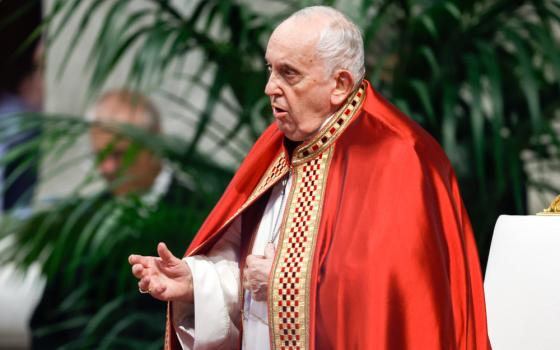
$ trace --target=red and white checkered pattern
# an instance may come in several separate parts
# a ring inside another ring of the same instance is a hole
[[[307,328],[308,321],[306,317],[308,304],[306,289],[306,283],[309,277],[310,262],[313,256],[314,242],[320,215],[319,211],[323,189],[323,180],[325,175],[330,152],[326,152],[295,169],[295,186],[291,203],[283,232],[283,236],[278,259],[276,265],[276,273],[273,280],[272,292],[273,302],[273,327],[275,348],[285,350],[305,349],[308,342],[306,337],[308,333]]]

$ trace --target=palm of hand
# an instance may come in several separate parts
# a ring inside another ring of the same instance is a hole
[[[191,272],[186,263],[179,259],[169,262],[164,261],[161,257],[150,257],[151,261],[147,269],[146,274],[149,278],[149,287],[152,296],[160,300],[167,301],[189,301],[188,295],[187,291],[192,279]]]
[[[129,262],[132,266],[132,274],[139,279],[139,287],[140,291],[147,291],[155,298],[164,301],[172,301],[193,302],[193,293],[192,274],[190,269],[186,263],[172,254],[167,248],[164,243],[160,243],[157,248],[159,257],[132,255],[129,258]]]

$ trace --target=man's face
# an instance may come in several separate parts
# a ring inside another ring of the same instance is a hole
[[[266,59],[270,74],[268,82],[265,88],[265,92],[270,98],[274,117],[279,129],[290,139],[294,141],[303,141],[312,136],[320,127],[323,122],[328,116],[336,111],[338,106],[333,106],[331,102],[331,95],[336,85],[335,79],[327,75],[324,62],[316,54],[315,46],[319,37],[321,25],[321,21],[288,20],[279,26],[272,35],[268,43],[266,54]]]
[[[160,170],[160,164],[153,154],[146,150],[142,149],[137,149],[128,140],[117,137],[115,134],[95,126],[90,133],[90,137],[93,150],[99,158],[97,166],[99,172],[106,181],[114,186],[111,191],[116,195],[123,195],[135,191],[145,191],[149,189]]]

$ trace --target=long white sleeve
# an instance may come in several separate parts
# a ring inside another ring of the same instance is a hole
[[[194,304],[173,302],[173,325],[183,349],[237,349],[239,344],[239,330],[237,326],[240,322],[240,274],[238,265],[241,242],[241,217],[238,217],[215,245],[207,256],[192,256],[184,259],[191,269],[193,276]],[[287,198],[286,194],[291,187],[291,177],[287,176],[285,180],[274,186],[260,222],[252,249],[252,254],[262,255],[268,242],[272,240],[276,246],[278,239],[278,235]],[[269,348],[268,317],[267,302],[258,302],[253,299],[250,292],[244,292],[246,312],[248,318],[244,321],[243,350],[261,350]]]
[[[184,259],[191,269],[193,277],[194,295],[194,305],[176,302],[172,303],[175,330],[183,349],[233,349],[238,347],[239,331],[238,327],[240,314],[239,296],[240,284],[238,263],[241,238],[241,219],[237,218],[224,235],[216,244],[208,255],[201,255],[189,257]]]

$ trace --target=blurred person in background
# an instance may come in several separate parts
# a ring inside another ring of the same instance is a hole
[[[87,118],[94,122],[90,135],[91,146],[97,157],[97,169],[101,176],[105,179],[111,193],[117,196],[132,193],[150,195],[150,191],[160,194],[167,191],[171,177],[170,172],[162,166],[161,161],[149,150],[135,147],[131,141],[114,133],[120,126],[129,125],[143,129],[148,132],[157,135],[161,133],[160,118],[159,113],[148,98],[138,93],[126,90],[112,90],[101,96],[87,114]]]
[[[99,196],[92,199],[92,204],[86,213],[81,216],[83,223],[75,224],[78,228],[87,225],[87,220],[96,213],[107,202],[113,200],[125,200],[129,197],[139,197],[143,203],[161,208],[174,203],[186,203],[190,200],[196,200],[191,190],[175,181],[171,170],[163,164],[157,155],[121,134],[123,129],[133,126],[154,136],[161,134],[161,119],[158,111],[150,100],[140,93],[124,89],[117,89],[103,93],[86,112],[86,119],[93,124],[89,132],[91,148],[96,160],[95,165],[98,172],[105,181],[106,187]],[[63,324],[74,316],[59,311],[60,307],[67,298],[68,290],[79,289],[83,280],[103,276],[101,270],[106,268],[106,262],[100,261],[91,262],[86,256],[81,267],[72,277],[71,285],[64,286],[62,271],[49,279],[41,301],[32,319],[33,339],[33,349],[54,349],[67,344],[80,335],[81,329],[77,327],[64,329],[49,333],[44,331],[53,325]],[[92,290],[82,295],[81,299],[87,304],[91,303],[85,314],[95,314],[100,308],[91,301],[99,298],[98,291]],[[161,309],[157,303],[143,297],[140,303],[135,306],[139,309]],[[102,305],[110,302],[113,297],[123,297],[113,295],[116,291],[108,291],[101,301],[95,301]],[[118,221],[122,212],[118,206],[107,215]],[[135,240],[142,240],[142,231],[130,239],[130,245]]]

